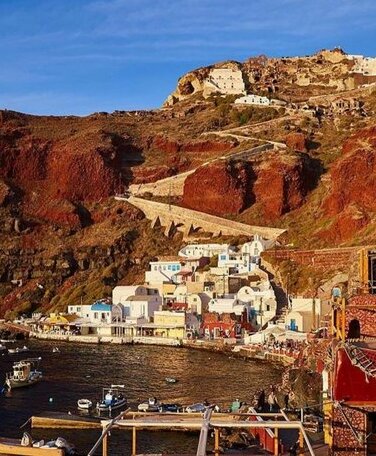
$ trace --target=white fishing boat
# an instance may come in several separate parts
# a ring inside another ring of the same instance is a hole
[[[93,404],[91,400],[87,399],[80,399],[77,401],[77,405],[79,409],[88,410],[91,408],[92,408]]]
[[[12,349],[8,349],[8,353],[11,354],[15,354],[27,352],[29,351],[29,348],[26,346],[22,346],[24,347],[19,347]]]
[[[13,364],[13,372],[7,373],[5,383],[9,389],[18,388],[22,387],[29,386],[38,382],[42,379],[42,372],[38,370],[41,358],[31,358],[29,359],[22,360]]]
[[[16,339],[0,339],[0,343],[12,343],[16,342]]]
[[[58,347],[54,347],[52,350],[53,353],[60,353],[60,351]]]
[[[151,398],[150,398],[146,401],[143,402],[138,405],[138,411],[143,412],[158,412],[161,405],[157,399],[158,398],[153,397]]]
[[[112,385],[108,388],[103,388],[103,393],[101,401],[97,403],[96,407],[99,412],[104,411],[110,411],[121,407],[127,404],[127,400],[123,394],[120,390],[124,388],[124,385]]]
[[[171,377],[166,377],[165,380],[168,383],[173,384],[178,382],[179,381],[175,378]]]

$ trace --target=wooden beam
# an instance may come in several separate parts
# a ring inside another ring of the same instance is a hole
[[[108,456],[108,434],[105,434],[103,438],[102,445],[102,456]]]
[[[302,431],[300,429],[299,434],[299,455],[304,455],[304,436]]]
[[[136,431],[137,433],[136,427],[133,427],[132,430],[132,456],[136,456],[137,452],[137,436]]]
[[[219,428],[215,428],[214,433],[215,440],[214,444],[214,448],[215,456],[219,456],[220,452],[219,450],[220,442],[220,430]]]
[[[279,435],[278,428],[274,428],[274,456],[278,456],[279,454]]]

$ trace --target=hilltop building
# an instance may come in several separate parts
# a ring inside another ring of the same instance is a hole
[[[217,92],[228,95],[231,94],[245,94],[245,83],[244,83],[242,71],[238,69],[226,68],[215,68],[211,69],[208,77],[204,82],[204,96],[208,96],[212,93]]]

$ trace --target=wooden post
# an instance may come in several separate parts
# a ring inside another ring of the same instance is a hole
[[[299,434],[299,455],[304,455],[304,436],[302,431],[300,429]]]
[[[137,447],[136,432],[136,427],[133,427],[132,430],[132,456],[136,456],[137,452],[136,445]]]
[[[214,448],[215,456],[219,456],[220,450],[219,452],[220,438],[220,432],[219,428],[215,428],[214,433],[215,440],[214,444]]]
[[[274,431],[274,456],[278,456],[279,454],[279,439],[278,428],[275,428]]]
[[[342,328],[341,337],[344,342],[345,340],[346,320],[346,316],[345,311],[346,303],[345,298],[342,298],[341,309],[342,324]]]
[[[102,445],[102,456],[108,456],[108,434],[105,434],[103,438]]]

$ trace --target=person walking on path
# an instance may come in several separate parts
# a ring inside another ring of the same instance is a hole
[[[268,396],[268,399],[267,399],[270,411],[271,412],[273,411],[276,405],[276,397],[274,391],[271,391]]]

